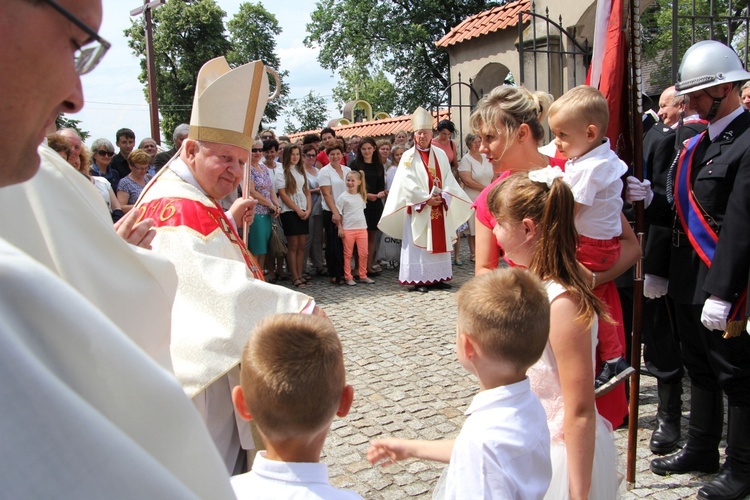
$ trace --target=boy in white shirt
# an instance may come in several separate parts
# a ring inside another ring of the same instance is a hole
[[[435,493],[446,498],[541,499],[547,491],[551,479],[550,440],[545,412],[537,396],[532,391],[525,371],[541,357],[548,339],[550,311],[547,295],[539,280],[525,269],[508,268],[477,276],[462,287],[456,295],[458,306],[456,349],[459,361],[464,368],[479,379],[480,390],[465,413],[469,415],[456,440],[419,441],[393,438],[374,440],[367,452],[367,459],[374,464],[384,460],[388,463],[413,457],[449,463],[444,473],[445,491]]]
[[[609,311],[616,323],[622,324],[622,310],[614,281],[597,285],[596,274],[611,268],[620,256],[622,228],[622,196],[623,184],[621,178],[628,170],[627,166],[611,149],[609,139],[605,137],[609,120],[608,104],[602,93],[593,87],[583,85],[571,89],[551,105],[549,112],[549,125],[556,138],[554,142],[561,154],[568,159],[565,166],[564,180],[572,189],[576,203],[575,223],[580,240],[577,256],[579,262],[592,272],[592,288],[597,296],[609,306]],[[624,358],[625,350],[618,333],[618,325],[610,322],[599,321],[597,352],[602,361],[601,370],[595,381],[597,395],[604,395],[634,370]]]
[[[267,449],[258,452],[250,472],[232,477],[231,482],[237,498],[270,499],[286,498],[305,499],[361,499],[354,491],[336,489],[329,484],[327,466],[319,462],[321,451],[335,415],[343,418],[349,412],[353,399],[353,387],[346,384],[342,347],[332,323],[325,317],[301,314],[280,314],[270,316],[259,322],[246,344],[241,361],[240,384],[233,389],[232,397],[238,416],[255,422]]]

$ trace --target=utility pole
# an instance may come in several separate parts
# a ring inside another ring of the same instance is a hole
[[[153,41],[151,15],[151,10],[157,8],[165,3],[166,0],[144,0],[144,5],[131,11],[130,16],[137,16],[143,13],[145,20],[146,50],[147,66],[147,73],[149,104],[151,131],[151,136],[158,146],[160,144],[160,136],[161,136],[159,124],[158,99],[156,89],[156,82],[155,67],[153,49]]]

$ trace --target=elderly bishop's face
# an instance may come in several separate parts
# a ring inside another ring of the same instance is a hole
[[[34,2],[26,0],[3,0],[0,12],[0,97],[0,147],[5,154],[0,170],[0,186],[22,182],[32,177],[39,167],[36,149],[59,113],[75,113],[84,105],[80,80],[75,68],[74,59],[76,48],[89,42],[89,36],[45,2]],[[59,4],[96,31],[101,21],[101,0],[58,0]]]
[[[414,132],[414,140],[417,145],[421,148],[426,149],[430,147],[433,137],[433,133],[431,129],[422,129]]]
[[[245,165],[249,160],[249,150],[236,146],[216,143],[202,142],[186,139],[185,144],[185,161],[199,184],[208,195],[217,200],[222,199],[237,189],[242,177]]]

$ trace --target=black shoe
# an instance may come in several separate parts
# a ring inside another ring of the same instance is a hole
[[[687,440],[685,447],[677,453],[652,460],[650,467],[653,473],[664,476],[671,473],[677,474],[691,472],[716,473],[719,469],[719,456],[718,447],[721,439],[723,423],[723,394],[719,391],[702,389],[693,384],[691,388],[691,409]]]
[[[601,371],[595,380],[595,396],[601,396],[609,392],[613,389],[635,370],[623,358],[619,358],[615,361],[611,362],[603,362]]]
[[[750,493],[750,472],[736,473],[729,464],[714,479],[699,489],[697,497],[703,500],[740,500],[746,498]]]
[[[649,445],[651,451],[656,454],[661,455],[665,455],[675,451],[681,434],[680,424],[681,416],[681,405],[682,385],[681,380],[670,382],[665,382],[657,379],[658,402],[657,417],[657,427],[652,434]]]
[[[730,407],[728,413],[727,448],[727,459],[722,471],[711,481],[700,489],[698,493],[698,498],[706,500],[738,500],[750,495],[750,435],[747,430],[750,426],[750,408],[744,407]]]
[[[712,452],[694,451],[685,448],[671,455],[663,457],[656,458],[651,461],[650,470],[654,473],[661,476],[665,476],[669,474],[681,474],[693,472],[716,473],[719,469],[719,458],[718,449]]]
[[[429,291],[427,287],[423,285],[416,285],[408,290],[411,292],[418,292],[426,293]]]
[[[437,290],[441,290],[450,289],[452,288],[452,285],[448,283],[442,281],[438,281],[438,282],[432,284],[431,287]]]

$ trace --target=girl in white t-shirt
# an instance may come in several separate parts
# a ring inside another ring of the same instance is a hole
[[[346,176],[346,184],[347,190],[336,199],[336,207],[341,215],[341,220],[338,225],[339,237],[343,238],[344,254],[344,275],[346,284],[351,286],[356,285],[352,275],[350,264],[355,244],[358,252],[360,281],[369,285],[375,282],[367,276],[368,238],[367,223],[364,213],[367,193],[362,171],[350,171]]]

